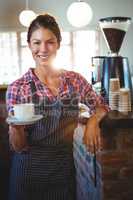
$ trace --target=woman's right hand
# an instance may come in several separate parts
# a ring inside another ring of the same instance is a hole
[[[20,125],[9,125],[9,141],[14,151],[18,152],[22,152],[22,151],[27,149],[28,147],[27,143],[27,139],[26,134],[24,130],[24,126]]]

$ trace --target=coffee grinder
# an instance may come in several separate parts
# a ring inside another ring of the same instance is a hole
[[[94,76],[92,78],[92,84],[94,84],[98,82],[101,83],[101,94],[102,94],[108,103],[109,93],[109,82],[110,78],[119,78],[120,82],[120,87],[129,88],[131,92],[131,98],[133,101],[132,94],[132,85],[130,72],[128,58],[126,57],[122,57],[119,53],[124,37],[131,23],[131,18],[127,17],[106,17],[108,18],[103,18],[99,20],[99,24],[105,40],[109,50],[109,54],[106,56],[98,56],[92,57],[92,65],[94,66],[95,70],[93,73]]]

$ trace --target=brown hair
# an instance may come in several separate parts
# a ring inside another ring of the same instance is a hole
[[[54,17],[48,14],[42,14],[44,15],[40,15],[35,18],[31,23],[28,30],[27,37],[27,41],[29,44],[31,36],[34,31],[42,27],[48,29],[56,36],[58,44],[60,45],[61,39],[62,39],[61,37],[61,33],[58,25]]]

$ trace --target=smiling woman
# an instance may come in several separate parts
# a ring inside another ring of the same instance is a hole
[[[85,138],[88,146],[93,140],[99,148],[96,131],[95,126],[97,122],[94,114],[97,110],[97,106],[104,106],[103,99],[94,92],[91,86],[83,76],[73,71],[63,70],[54,68],[53,63],[60,45],[61,39],[61,35],[60,30],[53,16],[46,14],[43,15],[39,15],[31,24],[28,31],[27,38],[28,44],[35,62],[35,68],[31,68],[20,78],[9,85],[7,92],[7,109],[11,118],[14,113],[14,104],[28,103],[32,102],[35,107],[35,114],[43,115],[43,118],[37,121],[36,123],[29,126],[25,125],[11,124],[9,126],[9,138],[13,151],[12,164],[11,168],[10,183],[9,200],[45,200],[76,200],[76,182],[74,161],[73,154],[73,136],[78,120],[78,113],[79,109],[78,105],[79,101],[88,105],[92,116],[91,137],[85,131]],[[89,142],[86,138],[89,137]]]
[[[7,94],[7,102],[8,112],[12,114],[14,104],[22,103],[24,97],[26,102],[30,100],[36,105],[36,114],[42,112],[44,118],[31,127],[27,127],[14,125],[10,124],[9,128],[10,142],[14,150],[14,155],[13,155],[10,180],[10,185],[9,200],[16,200],[21,199],[30,200],[36,199],[43,200],[57,200],[75,200],[75,180],[74,165],[72,151],[72,133],[75,127],[73,121],[77,116],[77,111],[73,113],[73,119],[72,121],[64,115],[69,111],[73,111],[67,97],[67,105],[66,109],[59,99],[59,94],[62,84],[62,89],[64,93],[63,77],[67,76],[59,71],[54,69],[52,63],[57,51],[60,46],[61,36],[58,25],[53,17],[47,14],[38,16],[30,25],[28,33],[28,44],[35,62],[36,67],[35,69],[31,69],[22,77],[11,84],[8,89]],[[67,87],[71,84],[66,80]],[[68,128],[70,123],[70,131]],[[70,95],[74,91],[71,91]],[[39,101],[42,99],[43,97],[43,101]]]

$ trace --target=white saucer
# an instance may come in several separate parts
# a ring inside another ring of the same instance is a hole
[[[39,120],[43,118],[43,115],[36,115],[32,117],[33,118],[22,120],[18,119],[13,116],[9,116],[6,120],[6,121],[8,124],[23,125],[29,125],[33,124]]]

